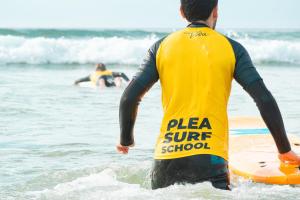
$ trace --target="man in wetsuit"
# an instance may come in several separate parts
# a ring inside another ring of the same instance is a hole
[[[151,178],[153,189],[166,187],[176,183],[197,183],[205,181],[210,181],[214,187],[221,189],[229,189],[228,154],[228,125],[227,106],[231,88],[231,83],[234,78],[254,100],[262,116],[274,139],[278,149],[280,159],[295,164],[300,164],[300,159],[292,150],[285,129],[280,111],[276,102],[272,95],[266,87],[261,77],[256,70],[246,49],[239,43],[215,31],[218,14],[218,0],[181,0],[181,12],[190,24],[184,29],[171,34],[155,43],[150,49],[140,69],[123,94],[120,104],[120,127],[121,131],[120,142],[116,147],[120,153],[127,154],[130,147],[134,146],[133,130],[136,118],[138,105],[145,93],[160,79],[162,90],[162,101],[164,113],[160,132],[155,149],[155,162]]]
[[[92,82],[95,86],[106,87],[111,87],[120,86],[122,82],[121,78],[128,82],[129,80],[129,79],[124,73],[114,72],[107,70],[105,65],[102,63],[100,63],[96,65],[96,67],[95,71],[93,74],[86,77],[80,79],[74,82],[76,83],[73,84],[77,85],[82,82]]]

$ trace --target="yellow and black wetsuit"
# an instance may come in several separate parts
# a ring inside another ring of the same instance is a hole
[[[127,146],[134,144],[133,129],[137,112],[137,107],[142,97],[152,86],[156,82],[160,80],[162,91],[162,102],[164,113],[160,132],[155,149],[155,162],[152,174],[152,185],[154,189],[168,186],[177,183],[196,183],[210,180],[215,187],[228,190],[229,183],[227,162],[228,158],[228,127],[227,106],[231,88],[231,83],[234,78],[255,100],[264,120],[269,128],[281,153],[290,151],[290,145],[285,132],[280,112],[275,100],[264,84],[261,77],[257,72],[245,48],[237,42],[226,37],[203,24],[193,23],[186,28],[171,34],[155,43],[150,50],[139,71],[123,94],[120,105],[121,144]]]
[[[81,79],[77,80],[76,83],[85,82],[91,82],[95,85],[97,86],[99,85],[99,81],[102,80],[104,81],[106,87],[115,87],[116,85],[114,81],[114,78],[119,77],[123,78],[124,80],[129,81],[129,79],[124,73],[114,72],[107,70],[105,71],[97,71],[90,75]]]

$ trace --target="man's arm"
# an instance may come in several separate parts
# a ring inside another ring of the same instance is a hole
[[[127,80],[127,82],[131,80],[125,75],[127,74],[120,72],[113,72],[113,77],[122,77],[126,82]]]
[[[87,82],[91,81],[90,78],[90,76],[86,76],[88,77],[85,77],[75,81],[74,84],[77,85],[82,82]]]
[[[130,83],[124,92],[121,99],[120,104],[119,114],[120,126],[120,143],[117,147],[117,150],[121,153],[128,153],[128,147],[133,146],[134,144],[134,138],[133,131],[137,114],[139,104],[142,98],[147,91],[158,81],[159,77],[156,66],[156,53],[162,40],[161,40],[156,43],[149,49],[148,53],[141,66],[137,74]]]
[[[288,139],[287,136],[282,117],[278,106],[276,101],[272,95],[266,87],[262,80],[261,81],[257,81],[250,85],[246,90],[254,100],[256,104],[260,111],[261,115],[270,131],[273,136],[274,139],[278,149],[279,153],[283,154],[288,152],[291,151],[291,147]]]
[[[235,53],[236,59],[236,66],[235,70],[234,75],[235,80],[245,89],[254,100],[260,112],[262,117],[270,131],[274,139],[280,154],[283,155],[287,153],[291,153],[291,148],[286,132],[280,111],[275,99],[270,92],[266,87],[262,79],[256,70],[246,49],[241,45],[233,40],[229,39],[233,47]],[[300,159],[295,157],[299,162]]]

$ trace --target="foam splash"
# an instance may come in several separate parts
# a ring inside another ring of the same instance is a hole
[[[42,191],[34,192],[29,192],[27,197],[31,199],[92,199],[118,199],[122,196],[122,199],[128,199],[133,196],[138,194],[142,191],[147,189],[140,188],[142,187],[137,184],[130,184],[118,181],[116,172],[108,168],[99,173],[90,175],[85,177],[78,178],[73,181],[59,184],[52,189],[46,189]],[[124,198],[124,194],[128,194]]]
[[[100,199],[107,200],[132,199],[141,200],[145,199],[156,200],[175,199],[173,200],[188,199],[195,199],[199,200],[206,199],[213,199],[211,200],[220,199],[235,199],[239,200],[256,199],[292,199],[300,194],[300,189],[289,186],[276,186],[253,183],[237,177],[234,181],[234,186],[232,191],[225,191],[216,189],[209,183],[202,183],[194,185],[174,185],[163,189],[153,190],[144,187],[139,184],[130,183],[118,179],[118,169],[107,168],[99,173],[89,175],[85,177],[81,177],[69,182],[62,183],[57,185],[51,189],[46,189],[42,191],[32,192],[27,193],[26,199],[46,199],[57,200],[70,199],[75,200],[83,199],[96,200]]]
[[[214,190],[209,183],[205,183],[201,185],[189,186],[188,185],[186,189],[185,186],[174,185],[168,188],[156,190],[155,191],[145,188],[138,184],[133,184],[122,182],[117,180],[117,174],[111,169],[106,169],[101,172],[96,174],[92,174],[86,177],[81,177],[73,181],[59,184],[52,189],[46,189],[42,191],[34,192],[29,192],[27,198],[30,199],[49,199],[53,200],[74,199],[74,200],[81,199],[91,199],[89,200],[98,199],[108,200],[121,199],[154,199],[181,199],[184,197],[197,197],[197,199],[206,199],[201,197],[200,196],[199,189],[207,191],[207,195],[211,189]],[[222,190],[219,194],[223,194]]]

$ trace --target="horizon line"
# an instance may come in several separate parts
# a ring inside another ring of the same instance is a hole
[[[65,26],[67,27],[59,26],[47,27],[39,26],[41,27],[29,26],[10,26],[12,27],[4,26],[0,26],[0,29],[20,29],[18,30],[30,29],[34,30],[35,29],[48,30],[52,29],[57,30],[148,30],[156,30],[154,29],[163,30],[182,29],[186,27],[187,26],[169,27],[75,27]],[[232,29],[248,30],[252,29],[261,30],[300,30],[300,27],[264,27],[266,28],[258,27],[223,27],[221,26],[216,28],[216,30],[221,29],[221,30]]]

